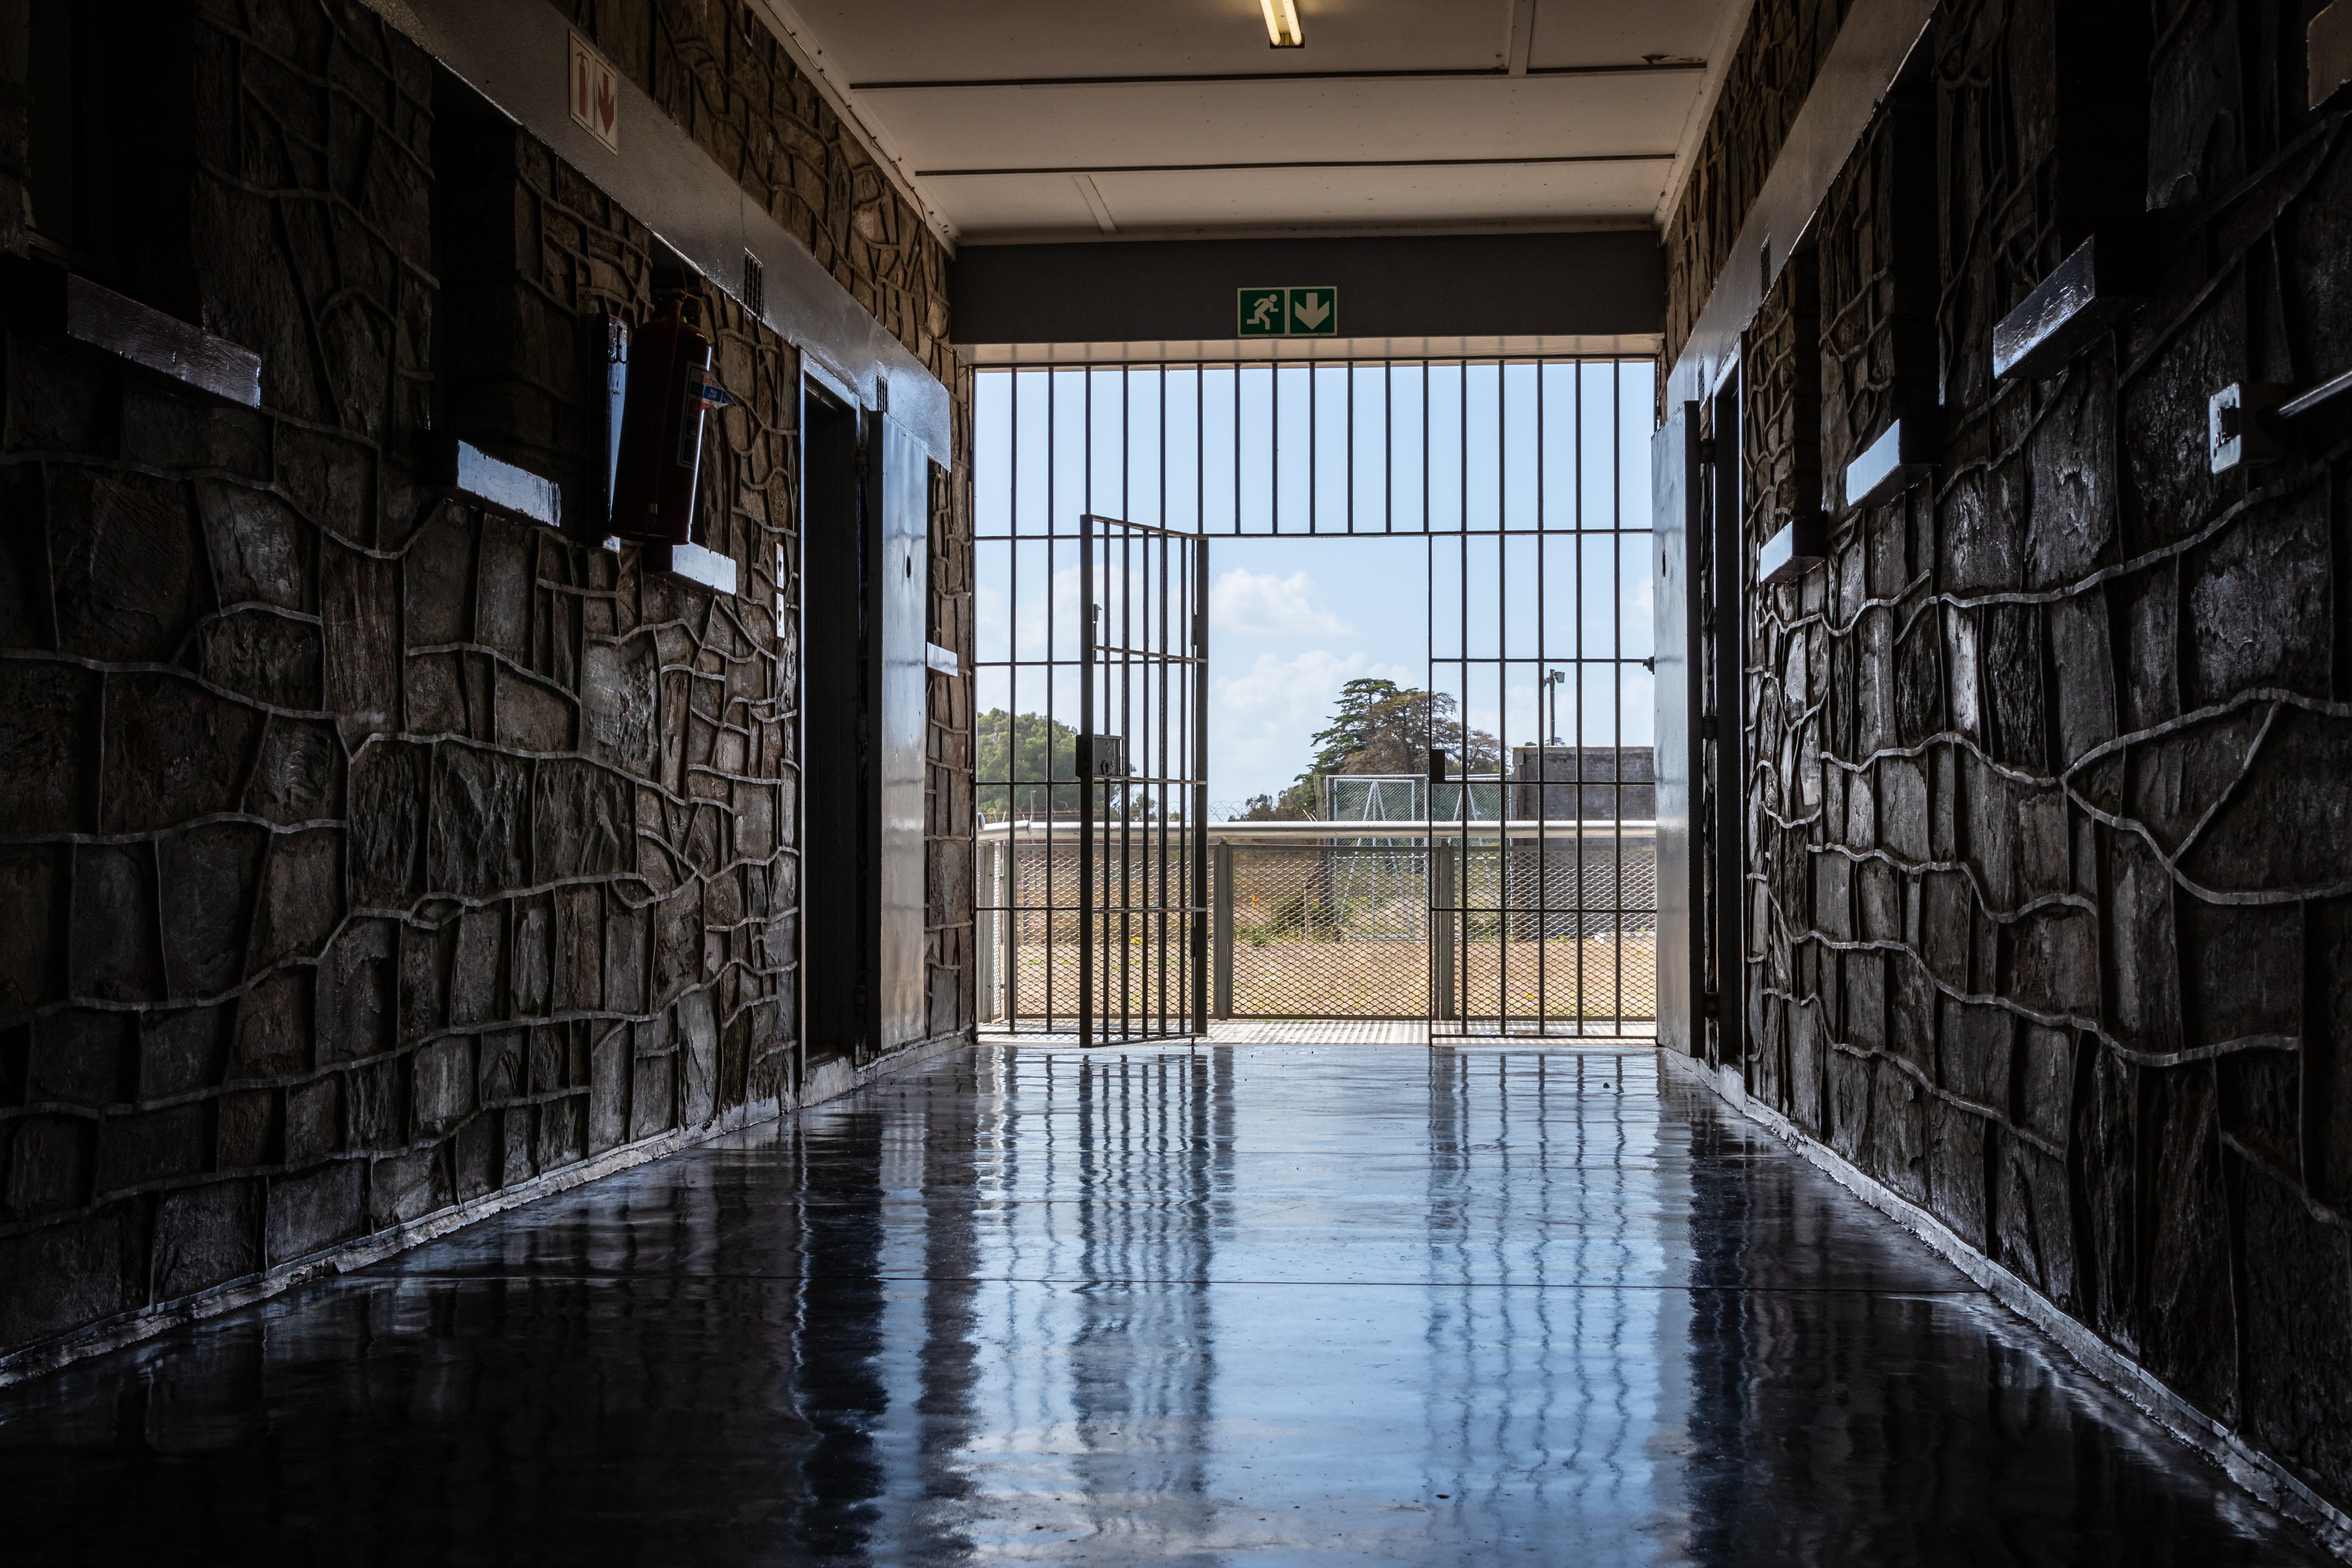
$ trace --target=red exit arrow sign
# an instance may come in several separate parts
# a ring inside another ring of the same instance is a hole
[[[618,153],[617,116],[619,82],[614,68],[577,32],[569,34],[569,99],[571,117],[598,140],[609,152]]]

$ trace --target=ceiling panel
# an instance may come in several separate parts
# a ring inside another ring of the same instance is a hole
[[[1099,225],[1073,176],[1066,174],[992,175],[938,182],[926,190],[962,235],[971,238],[992,233],[1097,233]]]
[[[1643,4],[1592,4],[1586,0],[1531,0],[1532,46],[1528,67],[1537,70],[1651,59],[1689,60],[1705,58],[1724,9],[1721,0],[1643,0]]]
[[[1422,68],[1489,69],[1505,63],[1510,0],[1299,0],[1305,48],[1270,48],[1257,0],[799,0],[795,8],[857,85],[878,81]]]
[[[1692,133],[1708,53],[1740,0],[1297,0],[1307,41],[1300,49],[1268,48],[1257,0],[761,0],[790,16],[803,46],[816,45],[829,79],[959,238],[1099,234],[1107,217],[1119,231],[1536,224],[1646,217],[1654,211],[1674,156]]]
[[[1211,163],[1572,156],[1672,153],[1698,78],[1678,75],[1381,80],[897,90],[860,96],[920,177],[947,170],[1051,168],[1108,169]]]
[[[1092,175],[1120,232],[1162,230],[1187,226],[1285,228],[1489,226],[1517,220],[1541,222],[1590,218],[1646,219],[1657,201],[1668,166],[1663,163],[1601,166],[1502,165],[1384,171],[1376,181],[1349,171],[1297,170]]]

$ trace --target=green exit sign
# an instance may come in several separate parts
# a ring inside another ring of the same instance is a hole
[[[1237,335],[1243,338],[1297,336],[1337,337],[1339,305],[1337,289],[1326,286],[1285,286],[1281,287],[1245,287],[1237,289]]]

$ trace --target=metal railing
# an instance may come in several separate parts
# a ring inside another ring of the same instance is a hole
[[[1210,862],[1210,1011],[1216,1018],[1433,1019],[1465,1032],[1631,1033],[1653,1023],[1656,1009],[1654,823],[1516,820],[1481,823],[1399,821],[1362,824],[1297,822],[1209,824],[1204,830]],[[1079,909],[1067,902],[1080,853],[1070,824],[1019,821],[985,824],[979,829],[981,1017],[999,1027],[1071,1016],[1080,994]],[[1149,1007],[1160,999],[1117,990],[1115,956],[1107,948],[1096,957],[1098,1005]],[[1192,828],[1169,827],[1169,851],[1189,859]],[[1097,858],[1115,853],[1098,838]]]

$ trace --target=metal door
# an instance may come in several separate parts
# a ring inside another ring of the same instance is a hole
[[[1056,524],[1050,513],[980,541],[982,580],[1001,584],[1018,611],[974,665],[987,696],[978,719],[980,833],[977,896],[982,1020],[996,1029],[1071,1036],[1087,1046],[1192,1036],[1206,1031],[1209,931],[1205,763],[1207,542],[1197,535],[1086,512]]]
[[[1197,536],[1087,513],[1081,518],[1080,592],[1089,620],[1081,631],[1078,1033],[1081,1045],[1119,1043],[1205,1033],[1208,927],[1205,770],[1207,543]]]

